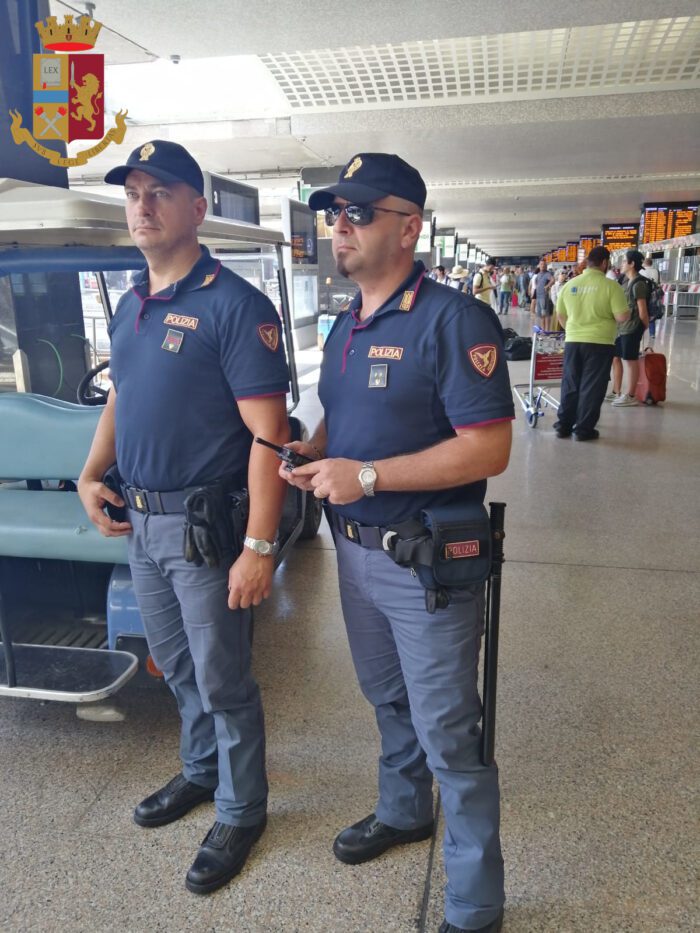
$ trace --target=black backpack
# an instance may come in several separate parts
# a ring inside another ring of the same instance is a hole
[[[662,318],[664,314],[663,305],[663,292],[660,286],[654,280],[640,274],[632,281],[632,289],[638,281],[643,281],[647,288],[647,307],[650,320],[658,319]]]
[[[505,355],[508,360],[513,361],[527,360],[531,358],[532,352],[532,339],[528,337],[517,336],[506,339],[505,346]]]

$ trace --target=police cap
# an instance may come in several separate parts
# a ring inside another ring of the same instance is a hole
[[[352,203],[364,205],[388,196],[394,196],[411,202],[423,209],[426,198],[426,186],[419,172],[397,155],[384,153],[361,153],[354,156],[341,170],[337,184],[330,187],[313,192],[309,199],[309,205],[312,210],[319,211],[328,207],[339,197]]]
[[[125,165],[116,167],[109,171],[105,177],[105,182],[109,184],[123,185],[129,173],[134,170],[141,171],[167,183],[183,182],[195,189],[199,195],[203,196],[204,186],[202,171],[193,156],[182,146],[173,142],[155,139],[140,146],[132,151]]]

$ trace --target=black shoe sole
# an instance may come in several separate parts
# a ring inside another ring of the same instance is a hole
[[[214,800],[214,790],[211,790],[201,797],[185,804],[176,809],[171,811],[165,816],[149,818],[139,817],[135,811],[133,815],[134,822],[141,827],[146,828],[153,828],[165,825],[176,821],[185,815],[191,810],[205,802],[210,802]]]
[[[337,845],[337,840],[333,846],[333,853],[338,860],[346,864],[355,865],[370,861],[380,856],[390,849],[396,846],[424,841],[428,839],[432,836],[434,829],[434,824],[429,824],[428,826],[420,828],[405,834],[391,842],[374,851],[364,853],[352,852],[343,852]]]
[[[193,882],[186,877],[185,884],[186,888],[192,893],[200,895],[205,895],[214,891],[225,885],[238,875],[243,868],[250,854],[252,848],[262,835],[268,822],[264,821],[258,828],[256,834],[253,836],[247,849],[239,858],[234,865],[229,868],[225,873],[206,883],[199,883]]]

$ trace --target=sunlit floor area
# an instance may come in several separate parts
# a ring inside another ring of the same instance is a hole
[[[533,430],[517,405],[512,460],[506,474],[490,482],[488,498],[507,502],[496,749],[502,788],[502,832],[508,898],[504,932],[521,933],[668,933],[697,929],[697,829],[693,805],[696,782],[697,628],[700,611],[700,347],[697,321],[665,321],[655,343],[670,361],[666,405],[603,410],[596,443],[556,438],[551,408]],[[332,539],[325,523],[316,541],[298,545],[277,573],[273,597],[256,613],[255,664],[265,703],[270,794],[269,826],[238,879],[205,899],[186,892],[183,877],[215,816],[209,803],[163,829],[141,829],[132,822],[133,805],[178,773],[178,716],[167,688],[132,682],[114,700],[126,714],[123,722],[81,722],[72,706],[0,698],[0,930],[21,933],[88,933],[164,931],[175,933],[436,933],[442,918],[442,824],[435,840],[392,850],[372,863],[351,868],[335,860],[330,847],[337,831],[371,813],[375,805],[378,743],[374,718],[356,683],[340,613]],[[320,413],[314,385],[305,385],[298,414],[310,427]],[[529,316],[516,310],[501,320],[525,335]],[[526,382],[528,362],[510,364],[512,382]],[[314,370],[314,350],[303,355],[305,377]]]

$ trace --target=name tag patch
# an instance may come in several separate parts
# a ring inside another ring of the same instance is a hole
[[[167,325],[169,324],[178,327],[184,327],[192,330],[196,330],[199,322],[199,318],[169,313],[164,318],[163,323]]]
[[[382,359],[401,360],[404,351],[404,347],[378,346],[371,346],[367,356],[372,359]]]
[[[468,356],[471,363],[478,373],[486,378],[490,377],[496,368],[497,360],[497,350],[495,345],[480,344],[473,347],[468,350]]]
[[[184,338],[184,332],[169,328],[162,344],[162,349],[175,353],[180,352]]]
[[[448,560],[455,559],[460,559],[474,557],[478,557],[480,552],[479,540],[470,540],[472,541],[455,542],[446,544],[444,550],[444,558]]]
[[[368,386],[371,388],[386,388],[388,383],[388,364],[373,364],[370,368],[370,373]]]

